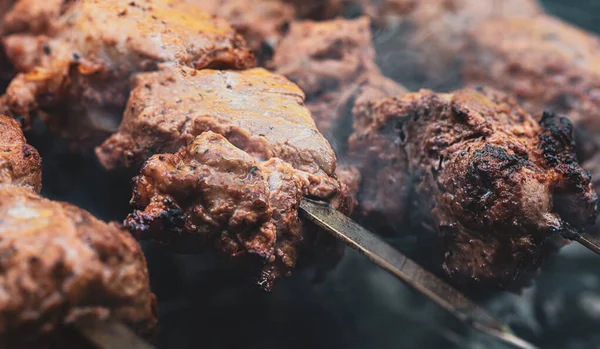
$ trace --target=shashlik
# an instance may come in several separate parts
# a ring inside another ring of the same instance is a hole
[[[10,115],[24,117],[27,122],[31,114],[40,111],[47,126],[65,137],[80,141],[88,140],[93,143],[100,141],[117,128],[128,94],[130,77],[137,72],[155,70],[160,63],[177,63],[198,68],[221,68],[242,69],[254,66],[254,58],[242,39],[226,21],[200,11],[196,6],[179,1],[162,1],[91,0],[67,2],[59,1],[44,2],[50,7],[36,12],[37,6],[26,6],[30,1],[20,0],[7,15],[3,30],[8,34],[3,41],[7,55],[19,74],[12,80],[2,101]],[[26,28],[17,20],[26,21]]]
[[[283,77],[259,68],[240,72],[232,71],[196,70],[192,68],[164,66],[160,71],[137,75],[123,122],[118,131],[96,150],[99,158],[108,169],[119,166],[136,167],[151,156],[134,182],[133,206],[137,209],[125,222],[136,236],[177,244],[177,239],[185,239],[201,246],[214,245],[227,256],[254,255],[259,265],[265,264],[258,282],[266,289],[271,289],[274,278],[288,274],[296,262],[297,248],[314,240],[312,226],[305,229],[297,214],[302,194],[326,201],[348,214],[354,205],[347,188],[335,179],[336,158],[329,144],[317,130],[308,110],[303,105],[304,95],[300,89]]]
[[[529,282],[531,276],[562,242],[559,233],[579,230],[593,223],[598,213],[597,198],[589,172],[581,169],[576,158],[572,124],[568,120],[546,112],[539,122],[504,94],[491,90],[462,90],[449,94],[438,94],[424,90],[418,93],[373,101],[356,113],[355,131],[350,140],[348,154],[357,160],[363,177],[376,179],[380,186],[362,186],[358,198],[362,205],[373,206],[393,226],[407,226],[407,222],[423,227],[436,235],[437,246],[432,246],[445,273],[457,283],[489,288],[519,289]]]

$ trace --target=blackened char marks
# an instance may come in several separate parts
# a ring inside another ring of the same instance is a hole
[[[512,99],[494,90],[480,89],[479,91],[463,90],[448,94],[437,94],[427,91],[371,102],[362,110],[350,141],[350,154],[361,166],[363,178],[386,178],[404,189],[377,194],[378,187],[368,185],[369,181],[364,179],[359,196],[359,212],[370,212],[370,217],[386,217],[391,226],[409,227],[419,225],[434,233],[438,246],[430,246],[445,273],[456,283],[474,285],[483,288],[517,290],[527,284],[545,260],[556,251],[556,233],[570,229],[580,230],[597,216],[597,196],[590,183],[589,174],[580,167],[576,160],[571,125],[566,121],[546,114],[540,123],[520,108]],[[395,207],[394,211],[384,211],[380,207]]]

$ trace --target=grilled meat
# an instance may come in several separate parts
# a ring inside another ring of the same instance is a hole
[[[227,20],[245,39],[249,48],[254,52],[261,66],[271,59],[274,50],[289,26],[295,17],[295,10],[293,6],[282,1],[278,0],[183,0],[198,6],[202,11],[210,13]]]
[[[24,136],[19,124],[16,120],[0,115],[0,183],[31,187],[34,191],[39,192],[41,189],[41,159],[36,149],[27,144]]]
[[[469,36],[470,47],[464,54],[464,66],[462,79],[467,84],[483,84],[507,91],[517,97],[523,107],[531,113],[540,114],[544,109],[567,115],[581,131],[580,136],[585,136],[585,141],[580,143],[579,155],[581,160],[587,160],[597,152],[600,130],[598,120],[600,115],[600,39],[550,16],[541,15],[527,20],[515,19],[493,20],[482,23]],[[589,165],[594,165],[600,161],[594,160]]]
[[[252,66],[255,60],[243,40],[225,21],[200,11],[196,6],[181,1],[159,0],[146,1],[110,0],[82,0],[62,3],[60,10],[51,7],[31,14],[39,23],[34,25],[27,16],[27,9],[33,11],[36,7],[21,8],[18,2],[13,11],[21,10],[29,25],[26,29],[17,22],[6,21],[5,30],[11,34],[3,40],[8,57],[20,74],[12,81],[3,99],[12,115],[28,118],[31,113],[39,109],[44,112],[42,116],[51,129],[65,137],[79,141],[88,140],[93,143],[115,131],[120,120],[130,86],[129,79],[134,73],[156,69],[159,62],[173,62],[197,68],[223,68],[240,69]],[[11,18],[15,12],[6,15]]]
[[[143,333],[152,329],[156,323],[156,301],[150,290],[145,260],[139,245],[129,234],[114,223],[107,224],[98,220],[86,212],[68,204],[50,201],[39,196],[27,188],[0,184],[0,247],[1,263],[0,276],[0,339],[5,340],[34,340],[38,337],[86,317],[114,317],[131,325]]]
[[[515,102],[499,92],[462,90],[451,94],[436,94],[426,90],[398,98],[390,98],[368,103],[357,116],[356,130],[350,140],[350,154],[360,161],[363,178],[379,180],[380,186],[362,186],[359,198],[362,207],[384,217],[391,226],[407,226],[407,220],[420,223],[434,232],[439,243],[438,259],[449,277],[458,284],[477,284],[481,287],[515,289],[522,287],[556,247],[554,240],[557,233],[580,229],[594,221],[597,213],[597,199],[589,173],[580,167],[575,156],[572,125],[568,120],[546,113],[539,122],[520,108]],[[408,212],[417,212],[419,216],[409,217]],[[416,198],[409,200],[412,192]]]
[[[407,90],[382,76],[375,63],[375,52],[372,45],[369,19],[364,17],[353,20],[338,19],[324,22],[305,21],[293,23],[275,53],[272,64],[275,71],[296,83],[307,94],[306,103],[319,129],[338,151],[342,149],[351,130],[351,110],[356,100],[361,100],[398,95]]]
[[[195,245],[217,244],[219,250],[230,256],[247,254],[257,256],[261,266],[266,262],[260,281],[264,288],[270,289],[274,278],[288,274],[296,261],[296,248],[302,243],[310,243],[312,231],[304,230],[296,215],[301,196],[306,195],[330,202],[344,212],[349,212],[353,203],[345,187],[333,177],[336,165],[335,155],[327,142],[317,130],[308,110],[303,105],[304,96],[299,88],[282,77],[259,68],[241,72],[204,70],[198,71],[191,68],[164,66],[161,71],[137,75],[124,120],[119,131],[97,149],[98,158],[108,169],[117,166],[135,166],[154,154],[179,152],[174,155],[164,154],[154,156],[145,165],[135,181],[132,203],[137,210],[127,220],[127,225],[137,236],[177,244],[177,240],[196,241]]]
[[[467,32],[480,23],[495,18],[528,18],[543,11],[536,0],[497,0],[491,1],[465,0],[357,0],[365,15],[369,15],[383,32],[377,35],[375,45],[378,55],[378,63],[385,75],[401,82],[411,89],[416,89],[424,87],[438,89],[455,88],[460,85],[457,65],[465,49]]]

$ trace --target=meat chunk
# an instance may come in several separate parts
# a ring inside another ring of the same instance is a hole
[[[204,11],[228,20],[228,21],[245,39],[249,48],[255,53],[261,66],[271,59],[274,50],[285,33],[290,24],[295,18],[295,10],[293,6],[280,0],[183,0],[194,4]]]
[[[137,210],[127,219],[127,225],[139,237],[153,239],[177,245],[181,239],[197,241],[187,246],[218,245],[219,250],[230,256],[255,255],[259,266],[264,266],[260,282],[264,288],[270,289],[275,278],[288,274],[296,262],[296,250],[299,245],[310,242],[315,229],[304,229],[296,215],[302,194],[329,202],[344,212],[349,212],[353,204],[347,189],[334,178],[336,159],[331,147],[317,130],[308,110],[303,105],[304,96],[299,88],[284,78],[260,68],[241,72],[204,70],[200,71],[183,67],[164,67],[160,72],[138,74],[121,129],[96,150],[99,159],[107,168],[140,164],[153,154],[179,152],[174,155],[164,154],[153,156],[145,165],[135,181],[132,203]]]
[[[212,131],[223,135],[234,145],[260,160],[266,160],[277,156],[297,169],[316,175],[331,176],[335,170],[336,158],[329,144],[317,130],[308,110],[303,105],[304,95],[300,89],[283,77],[259,68],[238,72],[234,71],[198,70],[185,67],[162,66],[160,71],[140,74],[134,78],[134,85],[119,132],[114,134],[95,151],[100,161],[108,170],[120,165],[127,167],[140,165],[154,153],[176,152],[180,147],[191,143],[195,137],[206,131]]]
[[[258,283],[264,290],[272,290],[274,279],[289,275],[296,264],[299,248],[315,244],[317,235],[312,227],[306,229],[298,217],[298,210],[302,194],[332,202],[342,209],[348,209],[341,194],[343,189],[335,179],[327,176],[317,176],[295,169],[288,163],[278,158],[260,161],[233,145],[222,135],[207,131],[196,137],[192,143],[175,154],[154,155],[143,167],[140,176],[135,178],[132,204],[138,209],[128,217],[125,224],[141,238],[151,238],[173,245],[185,245],[187,250],[197,251],[214,246],[222,255],[250,263],[261,270]]]
[[[545,113],[539,122],[520,108],[515,102],[499,92],[463,90],[450,94],[437,94],[424,90],[418,93],[369,103],[356,118],[361,121],[351,139],[350,154],[360,161],[363,178],[378,180],[383,186],[363,186],[358,200],[364,208],[372,210],[379,220],[383,216],[391,226],[407,226],[406,222],[419,223],[434,232],[439,245],[438,259],[449,277],[458,284],[477,284],[485,288],[517,289],[523,286],[549,255],[555,250],[557,233],[580,229],[593,222],[597,214],[597,197],[591,183],[590,174],[579,166],[575,156],[572,126],[568,119]],[[408,212],[419,214],[411,218]]]
[[[158,0],[145,1],[111,0],[84,0],[71,2],[50,1],[62,6],[59,11],[52,7],[30,14],[40,23],[24,28],[20,25],[6,26],[8,32],[16,32],[3,40],[8,57],[20,74],[12,81],[3,99],[11,114],[27,118],[38,109],[51,129],[65,137],[80,141],[88,140],[93,144],[117,129],[130,87],[129,80],[134,73],[156,69],[158,63],[165,62],[176,63],[197,68],[218,68],[241,69],[253,66],[254,59],[241,37],[223,20],[201,11],[194,6],[180,1]],[[22,10],[24,19],[32,7],[21,8],[18,2],[13,11]],[[22,28],[30,31],[19,32]]]
[[[19,186],[26,186],[30,187],[38,193],[41,189],[41,174],[42,168],[41,163],[41,159],[36,149],[35,149],[27,143],[19,124],[16,120],[0,115],[0,184],[11,184]]]
[[[594,140],[600,132],[600,51],[600,39],[550,16],[541,15],[527,20],[517,19],[491,20],[483,23],[469,34],[470,45],[464,57],[463,81],[467,84],[484,84],[509,92],[517,97],[523,107],[531,113],[537,114],[547,110],[567,115],[589,140],[581,145],[580,157],[585,160],[594,154],[598,148],[598,141]]]
[[[289,32],[282,41],[275,53],[272,64],[275,71],[296,83],[307,94],[306,103],[319,129],[338,151],[342,149],[351,130],[351,111],[356,99],[366,100],[372,98],[393,96],[405,92],[404,88],[382,76],[375,64],[375,52],[372,45],[369,18],[363,17],[353,20],[338,19],[324,22],[307,21],[292,23]]]
[[[60,16],[62,6],[68,1],[62,0],[47,0],[43,1],[35,0],[11,0],[11,5],[5,8],[3,19],[2,33],[8,33],[27,32],[40,34],[45,33],[51,29],[51,23]]]
[[[467,43],[467,33],[480,23],[495,18],[528,18],[542,12],[537,0],[496,0],[492,1],[466,0],[359,0],[358,2],[364,13],[372,18],[381,31],[376,37],[375,44],[378,55],[378,63],[385,75],[403,83],[410,89],[426,88],[441,89],[456,88],[460,86],[458,65]]]
[[[21,339],[32,340],[86,317],[104,318],[110,316],[125,322],[143,333],[152,329],[156,323],[156,300],[150,290],[145,260],[139,245],[129,234],[114,223],[107,224],[98,220],[86,212],[68,204],[50,201],[39,196],[27,188],[0,184],[0,267],[0,339],[7,340]]]

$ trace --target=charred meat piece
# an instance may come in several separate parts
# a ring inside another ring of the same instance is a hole
[[[183,0],[198,6],[202,11],[210,13],[227,20],[245,39],[249,48],[254,52],[260,64],[262,65],[271,59],[274,51],[290,24],[295,18],[295,10],[293,6],[282,1],[278,0]]]
[[[469,0],[357,0],[364,14],[369,15],[380,30],[375,37],[375,45],[378,55],[378,63],[385,75],[401,82],[411,89],[426,88],[442,89],[457,88],[460,84],[457,66],[467,43],[467,33],[480,23],[495,18],[528,18],[543,11],[536,0],[497,0],[491,1]]]
[[[282,41],[275,53],[272,64],[274,70],[296,83],[307,94],[306,103],[319,129],[338,151],[345,145],[347,136],[351,133],[351,111],[356,99],[364,100],[373,98],[393,96],[405,92],[404,88],[382,76],[375,64],[375,53],[372,44],[369,18],[364,17],[353,20],[338,19],[324,22],[307,21],[292,23],[289,32]]]
[[[25,28],[17,24],[5,23],[5,30],[12,34],[3,39],[8,57],[20,74],[12,81],[3,98],[11,115],[25,117],[27,121],[31,113],[41,110],[48,126],[60,135],[78,141],[88,140],[93,143],[103,139],[117,128],[129,90],[129,79],[134,73],[156,69],[159,62],[172,62],[196,68],[220,68],[241,69],[253,66],[254,59],[241,37],[223,20],[200,11],[196,6],[179,1],[159,0],[145,1],[111,0],[84,0],[68,2],[56,2],[57,7],[62,3],[60,11],[47,10],[31,14],[46,24],[37,24],[34,28]],[[21,8],[18,2],[13,10],[25,12],[33,7]],[[20,32],[23,28],[31,31]]]
[[[372,102],[356,117],[362,122],[351,139],[350,153],[362,162],[363,178],[379,178],[383,186],[362,186],[359,200],[362,206],[384,213],[390,225],[402,225],[410,218],[435,232],[439,245],[439,258],[444,271],[458,284],[477,284],[483,288],[518,289],[528,282],[528,278],[555,249],[558,233],[573,229],[578,230],[593,222],[597,214],[597,196],[591,184],[590,174],[579,166],[575,156],[572,125],[568,120],[546,113],[539,122],[520,108],[516,103],[499,92],[463,90],[450,94],[436,94],[425,90],[414,94]],[[390,185],[398,188],[393,198],[390,194]],[[418,217],[407,217],[409,212],[419,212]],[[406,201],[412,191],[417,199]],[[392,213],[390,206],[398,210]]]
[[[85,211],[68,204],[50,201],[39,196],[27,188],[0,184],[0,253],[1,257],[0,282],[0,339],[7,340],[26,337],[25,341],[35,340],[39,336],[61,329],[65,325],[86,317],[114,317],[132,326],[144,334],[156,325],[156,300],[150,290],[145,260],[139,245],[127,232],[114,223],[107,224],[98,220]]]
[[[125,224],[141,238],[152,238],[172,245],[185,244],[188,251],[197,252],[209,247],[214,247],[224,256],[253,263],[261,270],[258,279],[258,283],[264,290],[271,290],[275,279],[289,275],[296,264],[300,248],[315,244],[318,235],[311,226],[305,227],[298,217],[298,209],[302,195],[333,201],[338,207],[348,210],[340,195],[342,190],[338,181],[331,177],[314,175],[295,169],[288,163],[278,158],[261,161],[231,144],[224,136],[208,131],[195,138],[192,143],[175,154],[154,155],[143,167],[140,175],[134,179],[134,193],[132,204],[138,209],[128,217]]]
[[[16,120],[0,115],[0,184],[11,184],[19,186],[28,186],[38,193],[41,189],[41,173],[42,169],[40,156],[37,151],[27,143],[19,124]]]
[[[483,84],[509,92],[518,98],[521,105],[528,111],[535,114],[548,110],[567,115],[582,132],[581,136],[588,138],[585,142],[580,142],[580,160],[586,160],[597,152],[600,129],[600,39],[553,17],[542,15],[527,20],[515,19],[493,20],[482,23],[469,34],[470,45],[464,56],[463,80],[467,84]]]
[[[308,110],[303,105],[304,95],[299,88],[284,78],[259,68],[241,72],[204,70],[200,71],[183,67],[164,67],[160,72],[138,74],[121,129],[96,150],[99,159],[108,169],[119,165],[132,166],[141,163],[153,154],[179,152],[174,155],[156,155],[147,162],[135,182],[133,205],[138,209],[127,219],[127,225],[137,236],[177,244],[177,239],[196,240],[198,245],[217,243],[220,250],[231,256],[246,254],[255,255],[259,265],[266,263],[260,281],[264,288],[270,289],[274,278],[287,274],[296,261],[296,245],[310,241],[311,231],[305,232],[297,217],[297,211],[301,196],[306,195],[330,202],[344,212],[349,212],[353,203],[347,191],[333,176],[336,166],[335,155],[327,142],[317,130]]]

